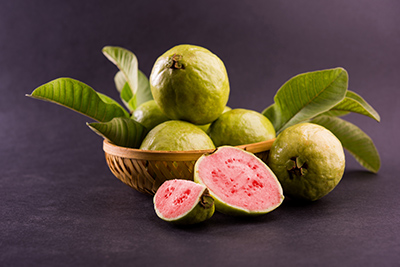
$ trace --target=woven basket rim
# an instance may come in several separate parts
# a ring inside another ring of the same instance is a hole
[[[197,160],[201,155],[211,153],[216,149],[201,150],[181,151],[162,151],[144,150],[124,147],[118,146],[105,139],[104,138],[103,145],[103,150],[108,154],[120,157],[141,160],[167,160],[182,161]],[[236,147],[240,148],[252,153],[258,153],[269,150],[276,138],[256,143],[249,144],[237,146]]]

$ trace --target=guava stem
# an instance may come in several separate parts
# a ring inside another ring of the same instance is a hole
[[[183,69],[186,67],[179,61],[182,59],[182,55],[177,54],[173,54],[168,60],[166,67],[172,69]]]
[[[293,167],[289,169],[288,170],[289,176],[292,181],[295,177],[297,178],[303,176],[304,176],[307,171],[308,164],[305,162],[301,164],[303,165],[299,166],[299,162],[298,157],[293,157],[289,160],[293,161]]]
[[[200,202],[201,206],[205,208],[206,209],[211,208],[214,202],[214,200],[209,193],[208,189],[206,189],[200,199]]]

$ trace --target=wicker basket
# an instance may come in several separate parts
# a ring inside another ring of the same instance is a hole
[[[165,181],[171,179],[185,179],[192,180],[194,165],[197,159],[202,155],[206,153],[211,153],[215,150],[174,151],[152,151],[128,148],[117,146],[104,139],[103,148],[105,155],[106,161],[111,171],[119,180],[140,192],[147,193],[153,195],[161,184]],[[267,162],[269,151],[275,138],[267,141],[239,146],[238,147],[255,154],[265,162]]]

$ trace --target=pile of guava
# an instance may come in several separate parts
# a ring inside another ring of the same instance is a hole
[[[223,145],[230,145],[234,146],[264,141],[272,139],[276,136],[274,128],[268,118],[256,111],[243,109],[232,109],[226,106],[229,98],[230,88],[227,72],[224,64],[220,58],[207,49],[192,45],[178,45],[167,51],[157,59],[151,72],[149,81],[151,93],[154,99],[141,104],[133,113],[133,117],[139,122],[146,126],[149,131],[139,148],[145,150],[165,150],[170,151],[211,149]]]
[[[226,68],[222,60],[208,49],[194,45],[178,45],[165,52],[156,59],[149,77],[139,70],[137,57],[127,49],[108,46],[103,49],[104,55],[119,68],[114,80],[125,108],[120,103],[79,81],[69,78],[59,78],[38,87],[28,96],[58,104],[85,115],[96,121],[87,124],[93,131],[116,145],[144,150],[180,151],[197,150],[214,150],[214,153],[205,154],[196,161],[193,176],[183,180],[170,180],[162,184],[154,196],[154,207],[157,215],[164,220],[178,224],[189,224],[198,223],[210,218],[216,210],[227,215],[252,216],[268,213],[280,206],[284,199],[315,201],[326,195],[336,187],[342,178],[345,170],[345,148],[367,171],[376,172],[380,169],[380,157],[370,137],[358,127],[341,118],[351,112],[361,114],[380,121],[379,114],[359,95],[348,89],[348,73],[343,67],[305,73],[294,76],[280,87],[270,105],[261,112],[249,109],[228,107],[230,84]],[[234,146],[260,142],[275,139],[266,163],[253,154]]]

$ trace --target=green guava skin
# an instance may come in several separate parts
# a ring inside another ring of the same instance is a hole
[[[153,128],[146,136],[142,142],[140,149],[145,150],[170,151],[205,150],[216,148],[211,139],[205,132],[195,125],[188,122],[176,120],[171,120],[162,123]]]
[[[271,122],[265,116],[258,112],[246,109],[233,109],[222,114],[217,120],[212,123],[207,131],[207,133],[211,138],[216,146],[229,145],[233,146],[242,145],[260,142],[272,139],[276,137],[276,132]]]
[[[150,76],[150,86],[154,99],[162,111],[171,119],[188,121],[197,125],[202,125],[210,123],[218,118],[222,113],[228,101],[230,89],[228,77],[224,63],[215,54],[204,48],[193,45],[179,45],[172,48],[159,57],[156,61],[152,69]]]
[[[221,200],[219,197],[212,193],[210,193],[214,201],[215,210],[226,215],[241,217],[254,217],[266,214],[278,208],[278,206],[272,207],[271,209],[260,211],[252,211],[244,209],[243,208],[230,205]],[[194,178],[194,182],[204,185],[204,184],[198,176],[199,175],[195,175]],[[283,193],[282,195],[282,203],[284,198]]]
[[[209,124],[201,125],[196,125],[205,132],[207,133],[208,130],[211,124],[212,123],[207,123]],[[224,108],[224,110],[222,114],[226,112],[231,110],[231,108],[227,106]]]
[[[319,125],[310,123],[302,123],[289,127],[281,132],[273,144],[270,151],[268,164],[279,180],[283,188],[285,196],[295,199],[314,201],[319,199],[326,195],[334,189],[340,181],[344,173],[345,165],[345,157],[342,145],[335,135],[325,128]]]
[[[149,131],[159,124],[166,121],[170,120],[159,108],[155,101],[151,100],[141,104],[133,113],[131,117],[135,120],[140,123],[144,126],[146,127],[147,131]]]
[[[170,184],[172,186],[177,186],[181,185],[181,188],[188,189],[190,190],[191,186],[191,183],[195,184],[193,181],[180,179],[175,179],[166,181],[157,191],[153,198],[154,209],[158,217],[166,221],[174,224],[183,225],[199,223],[211,218],[215,211],[214,200],[209,193],[208,189],[204,185],[196,197],[196,201],[186,213],[182,213],[175,217],[165,217],[162,212],[157,205],[157,201],[164,202],[167,196],[164,196],[165,192],[165,187],[168,188]],[[174,196],[179,198],[179,194]]]
[[[173,222],[175,224],[183,225],[196,224],[207,220],[212,217],[215,211],[214,199],[210,196],[207,189],[206,189],[197,205],[185,216],[178,219]]]
[[[190,225],[200,223],[207,220],[212,217],[215,212],[214,200],[209,194],[207,189],[205,189],[196,206],[186,214],[183,214],[181,217],[172,219],[166,219],[155,209],[157,215],[162,219],[173,224],[180,225]]]

